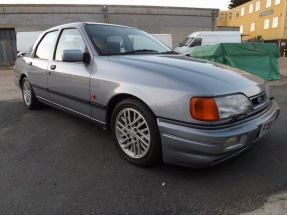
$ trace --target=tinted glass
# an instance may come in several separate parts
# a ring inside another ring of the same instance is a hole
[[[39,44],[36,51],[35,56],[35,58],[45,59],[48,60],[52,53],[53,49],[54,42],[57,36],[58,32],[59,31],[53,31],[55,32],[50,32],[46,34]]]
[[[62,54],[63,50],[79,50],[83,52],[85,52],[86,47],[81,35],[78,29],[64,29],[62,33],[59,40],[56,51],[55,60],[60,61],[62,61]]]
[[[101,55],[106,55],[121,54],[130,53],[137,50],[145,51],[150,50],[149,54],[150,53],[162,53],[166,52],[171,51],[168,47],[150,35],[143,31],[136,29],[125,27],[118,26],[100,25],[88,24],[86,28],[88,32],[95,47]]]

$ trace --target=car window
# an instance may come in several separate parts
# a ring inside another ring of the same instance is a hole
[[[153,42],[154,41],[149,38],[141,35],[128,35],[129,38],[132,44],[132,46],[134,50],[143,49],[153,49],[157,50],[162,48],[161,47]]]
[[[48,60],[51,55],[53,48],[54,43],[58,33],[58,31],[54,31],[46,34],[39,44],[36,50],[34,57],[37,58],[44,59]]]
[[[143,31],[137,29],[119,26],[101,25],[88,24],[86,27],[88,33],[97,51],[102,55],[127,54],[145,53],[142,51],[146,51],[148,53],[161,53],[171,51],[169,48],[159,41],[152,36]],[[136,52],[138,50],[141,52]]]
[[[187,37],[180,45],[180,47],[184,46],[188,46],[191,42],[192,41],[194,40],[194,37]]]
[[[56,62],[57,61],[62,61],[62,52],[65,50],[79,50],[83,52],[85,52],[86,48],[86,46],[80,33],[78,29],[64,29],[61,34],[59,41],[57,45],[55,57]]]

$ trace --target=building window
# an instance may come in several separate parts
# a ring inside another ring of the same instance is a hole
[[[236,10],[236,17],[239,17],[239,10]]]
[[[260,9],[260,1],[257,1],[256,4],[255,11],[259,11]]]
[[[229,20],[233,19],[232,18],[232,12],[229,12]]]
[[[245,7],[241,8],[241,16],[244,16],[244,8]]]
[[[275,0],[274,4],[277,5],[281,3],[281,0]]]
[[[278,27],[279,17],[274,17],[272,23],[272,28],[277,28]]]
[[[253,4],[250,4],[249,7],[249,13],[252,13],[253,11]]]
[[[255,30],[255,22],[253,22],[252,24],[251,22],[250,31],[250,32],[254,32]]]
[[[225,13],[221,13],[220,12],[219,17],[218,19],[222,22],[226,21],[225,20]]]
[[[244,28],[243,30],[243,25],[240,25],[240,33],[244,33],[243,32]]]
[[[272,7],[271,6],[271,1],[273,0],[266,0],[266,8]]]
[[[264,29],[269,29],[269,25],[270,21],[269,19],[265,19],[264,22]]]

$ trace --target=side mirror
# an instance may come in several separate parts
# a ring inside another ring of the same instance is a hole
[[[84,53],[80,50],[63,50],[62,55],[62,61],[65,62],[70,62],[85,63],[89,63],[90,59],[90,57],[88,53]]]

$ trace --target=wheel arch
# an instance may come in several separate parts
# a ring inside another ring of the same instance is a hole
[[[19,85],[22,90],[22,83],[24,78],[27,77],[25,74],[21,74],[20,78],[19,79]]]
[[[135,99],[144,104],[147,109],[151,112],[154,117],[156,117],[156,116],[150,107],[141,99],[133,95],[125,93],[121,93],[123,94],[118,94],[111,98],[109,102],[108,103],[106,113],[106,127],[109,132],[110,130],[110,126],[112,114],[117,104],[122,101],[129,98]]]

